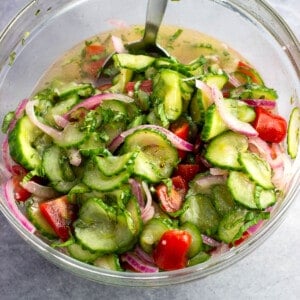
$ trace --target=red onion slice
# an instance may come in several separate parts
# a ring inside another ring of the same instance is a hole
[[[55,122],[59,127],[64,128],[68,125],[69,121],[65,118],[63,116],[57,115],[53,115],[53,118]]]
[[[202,234],[201,234],[203,242],[203,243],[212,247],[218,247],[222,244],[218,241],[217,241],[214,239],[206,235]]]
[[[39,121],[35,114],[34,107],[38,102],[38,100],[32,100],[34,101],[29,101],[26,106],[26,112],[28,116],[32,123],[44,132],[54,139],[57,140],[61,139],[62,135],[62,132],[59,131],[47,125],[46,125]]]
[[[145,252],[140,246],[136,246],[135,250],[134,248],[134,253],[140,258],[144,261],[151,264],[154,264],[154,260],[152,256]]]
[[[12,166],[15,164],[10,155],[9,148],[8,140],[8,136],[6,135],[3,141],[2,146],[2,157],[5,167],[8,172],[12,173]]]
[[[77,167],[81,164],[82,158],[80,154],[80,151],[77,149],[71,149],[69,150],[68,151],[68,155],[70,164],[75,166]]]
[[[131,186],[131,190],[134,195],[136,198],[141,210],[144,209],[145,204],[144,197],[141,184],[136,180],[131,178],[130,177],[129,182]]]
[[[231,113],[224,103],[224,99],[222,93],[215,87],[211,87],[212,98],[213,98],[215,104],[220,115],[220,116],[229,129],[236,132],[243,134],[247,136],[258,136],[258,133],[249,123],[243,122],[238,119],[233,115]]]
[[[12,179],[10,179],[3,184],[4,195],[8,206],[12,213],[23,227],[33,234],[36,230],[32,223],[28,221],[26,217],[22,214],[17,205],[14,197],[13,190],[13,184]]]
[[[276,101],[272,100],[264,99],[240,99],[249,105],[250,106],[257,107],[259,106],[268,109],[274,109],[276,106]]]
[[[128,52],[124,46],[122,39],[118,37],[114,36],[111,37],[111,38],[115,52],[120,53],[126,53]]]
[[[89,98],[88,98],[76,105],[69,111],[65,114],[63,116],[66,120],[70,114],[78,109],[82,107],[87,109],[88,110],[94,109],[100,105],[104,100],[116,100],[121,101],[126,103],[130,103],[134,101],[134,99],[128,96],[122,94],[112,93],[107,93],[103,94],[98,94]]]
[[[159,269],[155,266],[152,265],[152,264],[145,262],[134,254],[128,252],[121,255],[121,257],[122,261],[127,262],[132,268],[138,272],[145,273],[154,273],[159,271]]]
[[[153,217],[155,212],[154,208],[152,205],[152,196],[148,186],[146,182],[143,181],[142,184],[142,186],[144,190],[146,197],[146,204],[144,208],[143,207],[141,216],[144,222],[145,223]]]
[[[28,191],[34,195],[40,198],[45,199],[52,199],[58,196],[58,193],[51,187],[41,185],[33,181],[30,181],[21,185]]]
[[[194,145],[180,138],[173,133],[169,130],[163,127],[156,125],[144,124],[146,125],[141,125],[130,129],[121,133],[120,135],[115,138],[109,146],[109,151],[113,152],[123,143],[125,138],[129,135],[133,133],[137,130],[144,129],[150,129],[158,131],[166,136],[169,141],[178,149],[191,152],[192,150],[193,152]]]
[[[220,175],[207,175],[194,180],[195,184],[196,184],[202,188],[204,189],[208,189],[213,185],[219,184],[223,184],[225,180],[226,176]]]

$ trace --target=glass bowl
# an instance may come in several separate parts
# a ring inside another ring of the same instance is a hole
[[[49,67],[65,52],[80,42],[99,33],[113,29],[114,20],[125,22],[130,25],[144,24],[147,0],[127,0],[125,5],[123,0],[40,0],[29,3],[12,21],[6,28],[0,37],[0,101],[1,121],[6,113],[14,109],[20,101],[32,94],[38,81]],[[188,28],[205,33],[224,42],[239,52],[258,69],[268,86],[275,87],[279,95],[278,105],[280,113],[288,119],[292,107],[299,106],[300,96],[300,48],[299,43],[283,20],[264,2],[259,0],[186,0],[182,1],[170,1],[162,24],[173,25],[182,28]],[[297,157],[292,163],[288,188],[285,198],[277,204],[271,214],[271,218],[253,235],[238,247],[233,247],[229,251],[200,264],[180,270],[149,274],[109,271],[80,262],[69,257],[51,247],[36,236],[28,232],[13,215],[1,190],[0,209],[9,222],[25,241],[41,254],[55,264],[87,279],[107,284],[133,286],[160,286],[180,283],[202,278],[231,265],[248,254],[266,239],[280,224],[286,214],[287,210],[299,192],[300,166],[299,152]],[[1,169],[1,181],[5,179]],[[1,134],[1,143],[5,137]]]

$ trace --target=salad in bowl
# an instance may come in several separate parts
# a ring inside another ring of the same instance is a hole
[[[129,42],[141,39],[144,28],[136,25],[128,26],[118,23],[118,28],[95,35],[77,44],[56,60],[40,79],[33,92],[5,115],[2,121],[3,142],[2,149],[1,181],[5,204],[22,229],[66,259],[79,264],[81,268],[90,267],[120,274],[149,274],[190,269],[213,262],[220,256],[234,251],[256,236],[282,204],[289,191],[299,147],[299,106],[295,100],[291,99],[288,117],[279,110],[279,94],[276,86],[270,86],[255,66],[244,56],[223,42],[201,32],[183,27],[163,25],[160,30],[159,43],[171,53],[169,57],[152,56],[146,52],[131,52],[125,47]],[[104,62],[112,54],[113,64],[104,66]]]

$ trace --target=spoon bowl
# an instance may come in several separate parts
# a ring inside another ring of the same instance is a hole
[[[125,45],[126,50],[130,53],[137,54],[145,54],[156,57],[170,57],[169,53],[159,45],[157,43],[157,37],[160,26],[165,12],[168,0],[148,0],[145,28],[144,34],[142,40]],[[99,73],[98,80],[100,82],[103,75],[103,71],[114,62],[112,58],[116,52],[110,54],[104,62]]]

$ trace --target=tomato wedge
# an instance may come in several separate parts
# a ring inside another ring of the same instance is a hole
[[[253,123],[254,128],[255,128],[258,133],[260,138],[267,142],[274,143],[278,143],[282,142],[286,135],[287,131],[287,123],[285,119],[278,115],[273,114],[265,109],[261,107],[256,107],[256,118]]]
[[[96,77],[105,60],[106,53],[105,52],[105,47],[98,42],[94,42],[90,44],[87,44],[82,53],[83,60],[82,69],[88,76],[92,77]]]
[[[174,134],[182,139],[187,141],[189,137],[189,134],[190,126],[188,122],[180,121],[171,124],[170,129]],[[182,161],[186,156],[187,154],[187,152],[179,149],[178,152],[178,154]]]
[[[188,189],[187,183],[181,176],[177,176],[172,178],[172,186],[170,191],[166,185],[167,184],[162,183],[156,187],[156,194],[163,211],[170,213],[174,213],[179,210],[182,206],[185,195]]]
[[[187,254],[192,241],[192,237],[187,231],[176,229],[172,229],[165,232],[162,236],[159,242],[155,248],[153,252],[153,257],[154,261],[159,268],[166,271],[171,270],[181,269],[186,267],[187,263]]]
[[[28,173],[26,169],[19,165],[14,165],[13,164],[12,169],[13,176],[12,174],[13,191],[15,200],[21,202],[25,202],[31,195],[32,194],[28,191],[23,187],[22,187],[21,183],[25,175]]]
[[[177,168],[175,172],[175,175],[179,175],[180,176],[187,182],[191,181],[200,170],[200,165],[198,164],[178,164]]]
[[[250,78],[252,82],[258,84],[263,85],[264,83],[261,77],[257,71],[251,66],[245,62],[241,61],[239,61],[237,69],[238,72],[242,73]]]
[[[72,204],[68,202],[67,196],[63,196],[58,198],[48,201],[40,203],[39,206],[41,212],[53,229],[58,236],[64,241],[68,240],[70,236],[70,228],[72,222],[75,218],[75,208]]]
[[[139,88],[139,89],[149,94],[151,93],[153,89],[152,84],[152,80],[144,80],[140,83]],[[136,83],[137,82],[131,81],[127,83],[125,89],[127,93],[132,92],[134,92]]]

